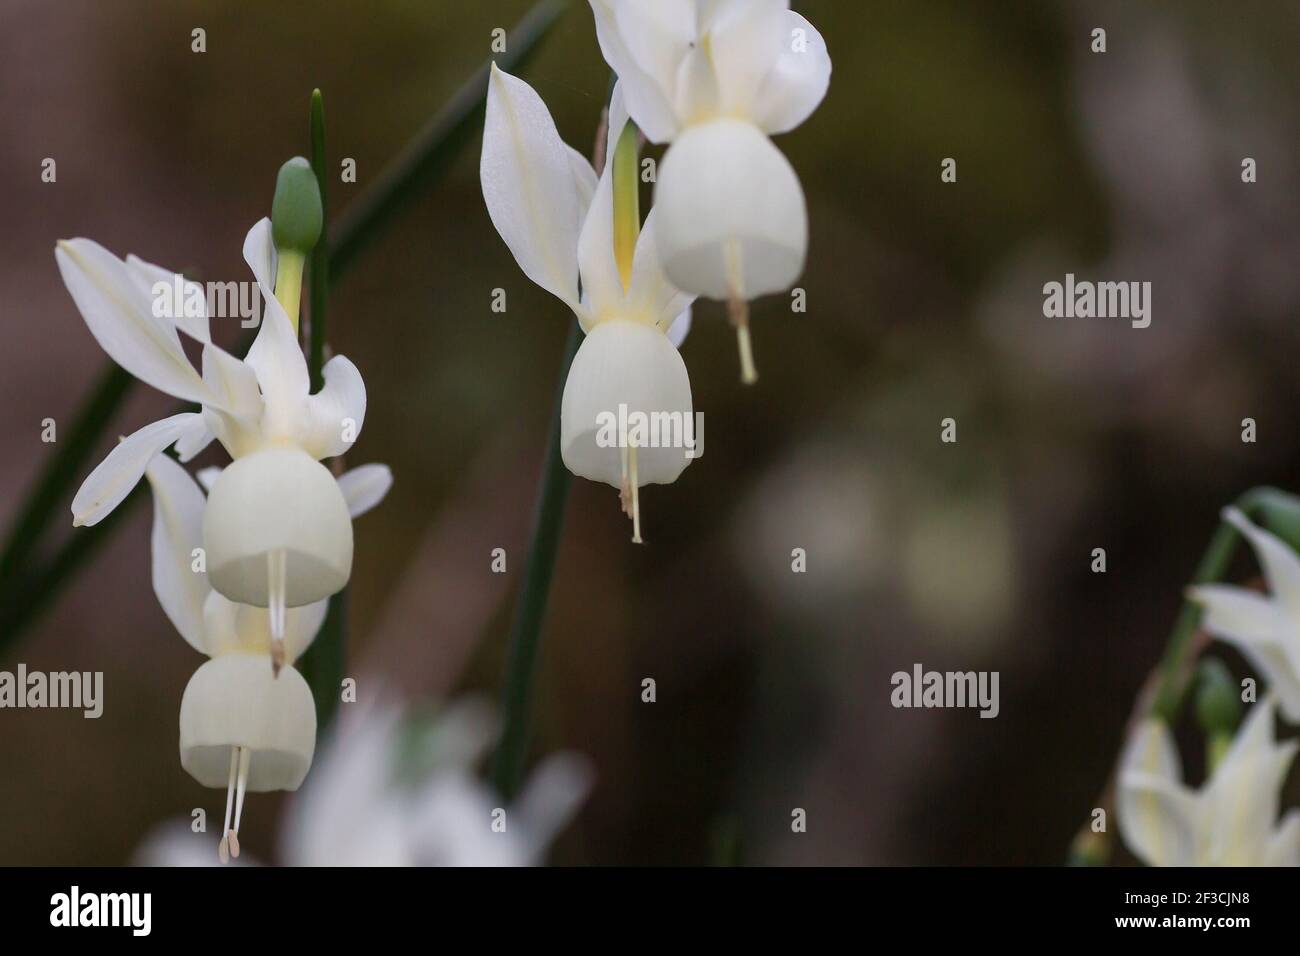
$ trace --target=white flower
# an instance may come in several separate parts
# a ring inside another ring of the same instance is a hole
[[[474,767],[496,737],[496,722],[488,706],[472,699],[450,705],[430,732],[416,733],[397,708],[358,704],[349,709],[318,762],[318,769],[288,805],[281,831],[278,856],[283,864],[305,866],[527,866],[541,863],[549,843],[569,823],[590,788],[592,773],[586,760],[570,753],[549,756],[534,772],[520,797],[508,807],[475,776]],[[160,828],[137,852],[137,862],[148,865],[209,865],[213,857],[203,836],[194,834],[187,823],[179,822]]]
[[[352,530],[342,492],[321,459],[340,455],[352,445],[364,420],[367,395],[358,369],[344,356],[333,357],[323,368],[324,387],[310,395],[308,369],[296,334],[297,286],[286,292],[295,312],[291,317],[273,292],[278,261],[269,218],[250,229],[243,250],[263,299],[263,317],[257,338],[242,362],[211,342],[206,307],[197,315],[158,314],[156,286],[171,287],[179,277],[130,255],[122,261],[88,238],[60,241],[55,252],[60,272],[89,329],[110,357],[135,377],[173,396],[202,405],[202,411],[182,413],[148,425],[123,440],[83,483],[72,504],[75,525],[95,525],[125,498],[157,454],[174,444],[182,461],[189,461],[216,437],[236,461],[212,490],[203,534],[211,585],[234,602],[272,608],[272,620],[280,618],[279,609],[310,604],[340,590],[351,574]],[[202,344],[202,372],[196,371],[183,350],[178,330]],[[190,282],[185,298],[204,303],[206,296]]]
[[[654,203],[661,216],[657,239],[659,256],[671,281],[688,292],[729,301],[740,342],[743,380],[755,380],[744,301],[791,286],[803,270],[807,244],[807,214],[802,188],[791,165],[768,138],[800,125],[819,104],[829,85],[831,62],[822,35],[784,0],[590,0],[602,53],[623,86],[631,117],[654,143],[672,143],[658,170]]]
[[[1225,585],[1206,585],[1189,588],[1188,597],[1204,606],[1202,626],[1208,633],[1234,646],[1268,681],[1287,720],[1300,724],[1300,559],[1292,548],[1271,533],[1254,525],[1238,507],[1224,509],[1223,518],[1237,528],[1252,546],[1261,565],[1271,596],[1266,596],[1244,588]]]
[[[1137,727],[1122,756],[1117,791],[1118,823],[1126,844],[1145,863],[1157,866],[1201,866],[1210,865],[1261,866],[1300,865],[1300,811],[1292,810],[1278,823],[1280,791],[1296,751],[1296,741],[1278,744],[1274,736],[1274,704],[1270,695],[1252,708],[1232,745],[1199,792],[1183,785],[1180,759],[1166,723],[1150,718]]]
[[[624,407],[628,415],[676,417],[677,421],[694,421],[689,378],[677,347],[689,327],[691,298],[669,283],[659,263],[655,238],[658,217],[652,208],[634,246],[621,259],[615,248],[613,156],[628,120],[620,86],[615,88],[610,105],[606,164],[599,179],[590,163],[561,140],[550,113],[536,92],[526,83],[493,66],[489,87],[481,164],[482,189],[492,221],[527,277],[568,305],[587,334],[573,362],[562,397],[561,442],[564,463],[575,474],[619,488],[634,523],[634,540],[639,540],[639,486],[673,482],[689,463],[688,448],[638,447],[636,441],[602,441],[602,424]]]
[[[213,588],[197,559],[201,552],[205,499],[197,484],[179,464],[161,453],[145,469],[154,496],[154,519],[151,542],[153,588],[166,614],[186,642],[212,659],[201,666],[186,686],[180,709],[180,754],[182,766],[202,785],[228,789],[220,852],[223,859],[239,854],[238,835],[245,793],[297,789],[311,765],[316,735],[315,707],[310,689],[292,664],[314,639],[325,617],[328,600],[286,609],[279,629],[283,636],[284,666],[277,673],[270,665],[275,644],[272,624],[264,610],[232,602]],[[380,501],[392,481],[386,466],[368,465],[345,474],[339,482],[354,517]],[[220,487],[216,469],[208,469],[201,478]]]

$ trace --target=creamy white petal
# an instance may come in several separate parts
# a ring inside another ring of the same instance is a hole
[[[1281,822],[1270,837],[1265,852],[1263,866],[1284,866],[1289,867],[1300,866],[1300,810],[1292,809],[1284,815]]]
[[[1119,827],[1125,843],[1139,859],[1151,866],[1192,866],[1196,859],[1197,837],[1197,809],[1194,797],[1183,789],[1155,776],[1135,771],[1121,773],[1117,784],[1116,807]]]
[[[666,333],[669,340],[676,348],[680,348],[689,333],[692,322],[692,308],[689,306],[678,315],[669,328]]]
[[[1188,588],[1188,597],[1204,607],[1201,626],[1210,634],[1228,640],[1251,644],[1262,642],[1277,642],[1283,635],[1285,620],[1274,601],[1247,589],[1226,585],[1205,585]]]
[[[90,239],[73,239],[59,242],[55,254],[60,273],[87,326],[104,351],[125,370],[156,389],[185,400],[203,403],[213,400],[208,389],[182,349],[176,329],[171,320],[153,315],[153,301],[133,277],[127,264]]]
[[[680,290],[670,282],[658,257],[657,224],[656,210],[652,207],[642,228],[635,251],[631,281],[625,298],[630,309],[665,329],[677,320],[685,309],[689,308],[694,296]],[[680,339],[673,344],[680,344]]]
[[[610,96],[608,107],[605,150],[605,162],[602,170],[609,167],[623,131],[630,119],[624,94],[624,88],[621,81],[616,81]]]
[[[364,421],[366,408],[366,391],[363,379],[355,364],[340,354],[326,363],[322,371],[324,382],[322,390],[306,399],[306,416],[299,439],[301,446],[316,458],[321,459],[337,456],[347,451],[359,435]]]
[[[265,437],[290,437],[303,401],[307,396],[310,385],[307,365],[292,322],[274,294],[275,271],[277,260],[269,219],[262,219],[246,235],[243,252],[246,262],[255,275],[263,301],[263,314],[257,336],[244,361],[254,371],[264,402],[262,429]],[[234,383],[243,391],[245,387],[242,383]]]
[[[673,106],[672,85],[674,81],[674,73],[656,77],[650,74],[638,64],[630,51],[617,23],[615,12],[616,0],[590,0],[595,22],[598,40],[604,59],[619,77],[619,85],[623,88],[628,110],[648,139],[657,143],[669,142],[677,134],[679,127]]]
[[[612,163],[602,173],[582,229],[577,249],[582,281],[583,300],[586,307],[585,314],[578,316],[588,331],[593,323],[622,309],[625,295],[613,248],[613,216]]]
[[[278,256],[274,243],[270,217],[265,217],[254,224],[246,235],[243,246],[243,254],[245,261],[254,274],[261,289],[273,289],[278,263]]]
[[[573,174],[575,188],[577,193],[579,222],[585,218],[596,188],[598,178],[588,159],[579,152],[566,144],[565,146]]]
[[[824,97],[829,85],[832,67],[825,41],[815,27],[797,12],[785,11],[785,35],[781,53],[763,80],[755,101],[753,118],[757,124],[769,134],[779,134],[799,126],[816,108]]]
[[[129,273],[144,297],[165,313],[162,317],[174,323],[180,331],[201,342],[210,342],[206,294],[203,284],[184,279],[184,275],[147,262],[129,253],[125,261]]]
[[[708,29],[710,44],[709,55],[719,88],[722,109],[726,115],[753,118],[758,104],[758,90],[785,50],[790,48],[791,38],[787,24],[788,0],[721,0],[715,5]]]
[[[551,116],[538,94],[526,83],[493,65],[489,82],[480,173],[483,194],[491,220],[527,278],[578,310],[576,245],[582,221],[580,195],[570,151],[562,141]]]
[[[202,653],[206,653],[203,638],[203,606],[210,589],[204,571],[194,571],[195,551],[202,548],[202,525],[205,496],[183,467],[166,455],[158,455],[149,462],[146,473],[153,492],[154,512],[151,539],[152,583],[163,610],[186,642]]]
[[[122,440],[85,480],[74,498],[71,508],[76,526],[95,525],[114,509],[130,492],[140,480],[152,459],[192,430],[204,428],[203,417],[197,413],[181,413],[145,426]]]
[[[392,473],[388,466],[381,464],[367,464],[349,470],[339,477],[338,482],[351,516],[354,519],[367,512],[381,502],[391,488],[393,481]]]
[[[211,466],[199,470],[196,474],[196,478],[205,492],[209,492],[222,471],[222,467]]]
[[[1223,519],[1237,528],[1250,543],[1262,567],[1270,589],[1293,621],[1300,620],[1300,558],[1290,546],[1268,531],[1255,525],[1238,508],[1230,507],[1223,510]]]
[[[1300,673],[1295,664],[1296,641],[1290,639],[1284,644],[1265,641],[1253,644],[1241,641],[1230,641],[1246,659],[1253,669],[1261,675],[1272,693],[1276,696],[1280,708],[1289,722],[1300,723]]]
[[[527,838],[529,863],[541,863],[546,848],[574,817],[590,792],[595,776],[591,762],[582,756],[571,753],[560,753],[545,758],[532,773],[512,809],[516,822],[521,823]]]

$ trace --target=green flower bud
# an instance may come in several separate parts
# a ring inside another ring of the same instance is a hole
[[[305,256],[309,255],[320,237],[323,223],[322,204],[318,182],[308,160],[301,157],[295,157],[283,164],[279,172],[272,207],[272,233],[276,247],[282,253],[293,251]]]
[[[1233,735],[1241,718],[1242,707],[1238,684],[1222,661],[1214,657],[1201,662],[1197,671],[1196,696],[1195,707],[1199,724],[1206,735]]]

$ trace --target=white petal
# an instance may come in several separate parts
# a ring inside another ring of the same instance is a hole
[[[688,305],[675,319],[667,331],[667,336],[669,340],[675,347],[680,348],[689,333],[692,321],[692,308]]]
[[[602,170],[609,167],[623,131],[630,119],[624,95],[622,81],[616,81],[610,97],[608,108],[605,150],[605,162]]]
[[[1300,557],[1285,543],[1269,532],[1255,525],[1237,508],[1231,507],[1224,510],[1223,519],[1236,527],[1251,544],[1262,567],[1270,589],[1285,609],[1292,621],[1300,621]]]
[[[1195,856],[1195,805],[1192,796],[1181,785],[1181,764],[1171,735],[1164,721],[1149,719],[1139,724],[1126,744],[1120,760],[1116,798],[1116,812],[1121,833],[1127,846],[1145,862],[1152,866],[1187,865]]]
[[[265,216],[253,226],[246,235],[243,247],[243,255],[246,262],[253,272],[260,288],[273,289],[277,268],[278,255],[274,245],[271,220]]]
[[[616,0],[590,0],[595,20],[598,40],[604,59],[619,78],[619,85],[623,87],[628,110],[642,131],[651,142],[662,143],[672,140],[680,128],[674,111],[672,91],[675,80],[675,69],[661,63],[665,72],[655,77],[637,63],[617,22]],[[623,11],[623,18],[636,17],[637,11]],[[680,0],[674,0],[673,7],[680,6]]]
[[[74,239],[58,243],[55,256],[62,278],[92,334],[107,354],[125,370],[155,388],[178,398],[201,403],[209,401],[211,397],[205,384],[184,353],[176,329],[170,320],[153,315],[153,302],[132,276],[126,264],[92,240]]]
[[[381,464],[367,464],[349,470],[339,477],[338,481],[350,514],[354,519],[370,510],[381,502],[391,488],[393,481],[392,473],[388,466]]]
[[[208,426],[205,418],[203,427],[198,427],[188,430],[177,442],[176,449],[179,460],[184,463],[189,462],[206,448],[216,436]]]
[[[754,117],[760,87],[784,51],[789,49],[792,40],[787,23],[789,0],[720,0],[708,25],[710,41],[710,58],[717,80],[723,113],[731,116]]]
[[[1188,598],[1204,606],[1204,611],[1201,626],[1210,634],[1227,640],[1250,644],[1262,642],[1276,642],[1282,634],[1285,621],[1274,602],[1263,596],[1243,588],[1225,585],[1206,585],[1188,588]]]
[[[586,214],[594,195],[598,178],[590,163],[585,156],[566,144],[565,146],[573,174],[578,201],[579,220],[585,219]]]
[[[121,441],[85,480],[74,498],[72,505],[75,526],[95,525],[114,509],[132,490],[144,474],[149,463],[154,457],[193,429],[204,427],[202,415],[196,413],[182,413],[145,426]]]
[[[203,641],[203,606],[210,589],[204,572],[193,571],[194,551],[202,548],[202,524],[205,501],[203,494],[184,468],[165,454],[153,458],[145,471],[153,491],[154,515],[151,537],[152,579],[154,590],[165,613],[187,643],[202,653],[206,653]]]
[[[221,474],[222,468],[215,466],[211,466],[199,470],[195,475],[199,483],[206,492],[210,491],[217,478]]]
[[[626,298],[628,306],[665,330],[688,308],[695,297],[681,291],[670,282],[658,257],[657,220],[656,210],[652,208],[643,226],[635,249],[632,276]]]
[[[321,391],[306,398],[306,420],[299,438],[302,447],[318,459],[337,456],[348,450],[360,433],[364,421],[366,408],[366,392],[364,382],[359,371],[351,361],[340,354],[328,361],[322,370],[324,382]]]
[[[209,319],[207,312],[206,293],[202,284],[185,279],[183,275],[145,261],[133,255],[128,255],[125,261],[128,271],[142,293],[153,303],[156,291],[161,283],[172,291],[167,293],[167,299],[161,300],[161,305],[170,305],[170,310],[163,317],[173,322],[179,329],[200,342],[210,342]],[[178,281],[180,288],[179,298],[176,292]]]
[[[584,223],[578,245],[578,261],[581,273],[583,301],[586,307],[584,315],[580,315],[584,329],[588,329],[598,319],[622,308],[624,301],[624,291],[613,248],[613,228],[612,163],[602,173]]]
[[[814,111],[824,97],[829,85],[831,70],[831,62],[825,42],[816,28],[798,13],[788,10],[785,15],[786,34],[781,54],[763,79],[755,104],[754,119],[768,134],[779,134],[797,127]]]
[[[528,84],[493,65],[489,84],[480,171],[482,190],[491,220],[528,278],[578,310],[576,243],[582,222],[580,196],[571,151],[565,146],[543,101]]]
[[[534,770],[513,808],[515,819],[522,824],[527,840],[530,862],[541,862],[546,848],[574,817],[590,791],[595,775],[590,761],[576,754],[562,753],[547,757]]]
[[[1264,866],[1284,866],[1289,867],[1300,866],[1300,810],[1294,809],[1284,815],[1281,822],[1270,838],[1266,850]]]

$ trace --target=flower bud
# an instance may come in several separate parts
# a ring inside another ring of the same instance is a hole
[[[272,233],[274,242],[281,255],[289,250],[306,256],[311,253],[320,237],[322,229],[323,213],[319,185],[309,162],[304,157],[294,157],[283,164],[278,174],[272,209]]]
[[[1239,687],[1224,663],[1216,658],[1210,658],[1201,662],[1198,668],[1195,707],[1199,725],[1207,735],[1233,735],[1240,721],[1242,706],[1239,694]]]

